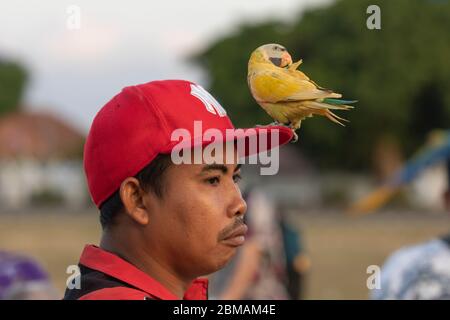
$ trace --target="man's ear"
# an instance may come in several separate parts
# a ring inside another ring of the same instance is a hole
[[[122,201],[124,208],[126,214],[136,222],[142,225],[147,225],[149,222],[149,211],[145,204],[144,198],[145,192],[141,187],[138,180],[133,177],[127,177],[122,183],[120,187],[120,197]]]

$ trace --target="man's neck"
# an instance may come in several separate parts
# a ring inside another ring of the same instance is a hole
[[[100,243],[100,247],[105,250],[115,254],[133,265],[154,279],[179,298],[182,299],[186,291],[194,279],[183,279],[174,272],[166,265],[152,255],[144,248],[133,241],[127,236],[118,236],[110,232],[104,232]]]

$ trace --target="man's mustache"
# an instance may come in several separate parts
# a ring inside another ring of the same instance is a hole
[[[225,239],[231,235],[236,229],[242,225],[245,225],[244,218],[243,216],[240,216],[236,218],[236,219],[232,224],[226,227],[221,231],[219,233],[218,237],[218,241],[221,241]]]

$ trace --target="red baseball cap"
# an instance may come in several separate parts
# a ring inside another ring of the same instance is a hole
[[[234,127],[226,112],[213,96],[200,86],[192,82],[181,80],[150,81],[149,83],[126,87],[101,108],[93,120],[84,148],[84,168],[91,197],[98,208],[114,193],[118,190],[123,180],[136,174],[146,166],[159,154],[170,154],[174,148],[180,145],[179,141],[173,141],[172,134],[176,129],[184,129],[191,134],[193,146],[199,144],[194,141],[199,141],[198,130],[194,125],[196,121],[201,121],[201,134],[211,128],[217,129],[224,133],[225,142],[227,138],[225,131]],[[239,134],[231,139],[247,138],[255,134],[259,138],[263,134],[269,137],[266,148],[257,147],[257,153],[282,145],[290,141],[293,135],[291,129],[283,126],[266,126],[255,128],[238,130]],[[276,131],[278,139],[276,143],[271,142],[270,135]],[[250,155],[249,148],[246,148],[246,156]],[[202,140],[203,145],[213,141],[206,142]]]

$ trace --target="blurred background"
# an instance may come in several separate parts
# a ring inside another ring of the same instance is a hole
[[[101,233],[97,212],[89,198],[82,168],[82,148],[91,122],[97,111],[124,86],[160,79],[186,79],[197,82],[209,90],[224,106],[236,127],[268,123],[272,121],[251,97],[247,84],[247,64],[250,53],[261,44],[275,42],[284,45],[296,61],[303,58],[302,70],[318,83],[359,101],[354,110],[341,115],[351,121],[344,129],[319,116],[304,122],[299,132],[299,141],[281,149],[280,172],[275,176],[258,176],[258,168],[248,167],[244,175],[246,183],[257,184],[283,207],[291,224],[302,231],[302,241],[311,261],[303,295],[304,299],[365,299],[369,297],[366,268],[370,265],[381,265],[393,251],[403,246],[427,240],[450,231],[450,220],[441,200],[447,184],[444,161],[425,166],[388,198],[350,215],[348,209],[401,170],[408,159],[424,153],[430,145],[442,144],[450,122],[450,0],[398,0],[394,1],[328,0],[189,1],[140,1],[113,3],[106,1],[50,1],[37,3],[19,0],[0,3],[0,249],[30,256],[40,263],[62,295],[68,275],[65,271],[69,265],[76,264],[85,243],[98,243]],[[365,11],[374,4],[380,7],[381,29],[368,30],[366,22],[371,14]]]

